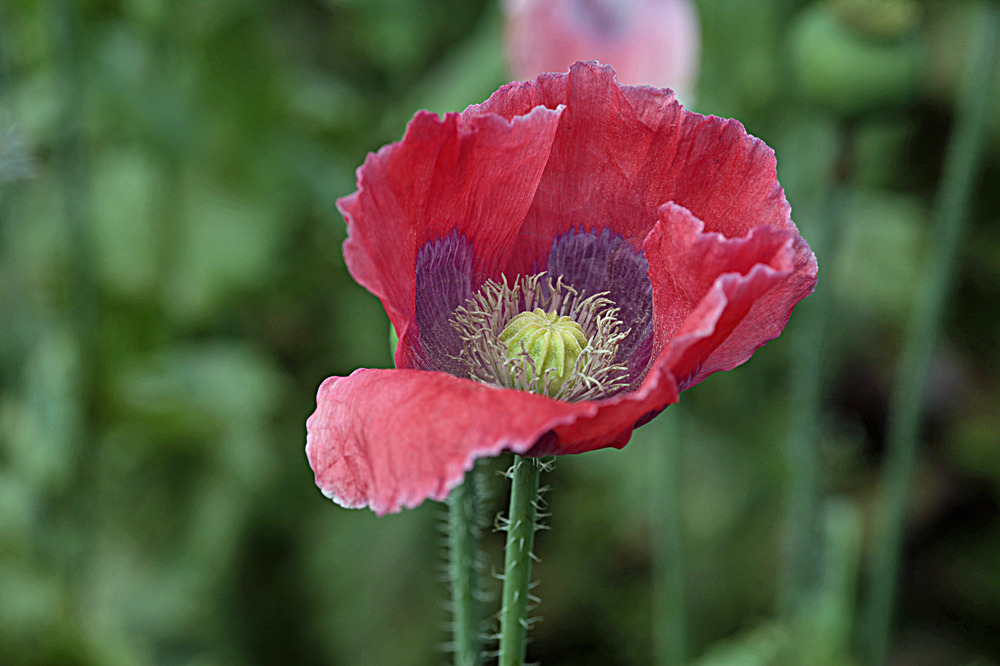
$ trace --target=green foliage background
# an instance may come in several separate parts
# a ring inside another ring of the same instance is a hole
[[[354,171],[367,152],[399,137],[416,109],[461,110],[507,82],[500,9],[488,1],[204,0],[4,0],[0,16],[0,664],[434,664],[446,661],[436,504],[384,518],[336,507],[317,492],[304,453],[304,425],[322,378],[362,367],[389,367],[388,325],[378,301],[350,280],[340,252],[345,227],[333,201],[354,189]],[[691,656],[712,664],[789,664],[788,646],[807,644],[817,663],[853,664],[851,632],[882,448],[887,395],[930,238],[927,227],[970,27],[972,2],[926,2],[919,30],[920,75],[913,92],[870,113],[851,108],[858,86],[795,69],[806,2],[702,0],[703,58],[696,111],[738,118],[778,151],[779,176],[807,240],[826,217],[829,168],[845,125],[854,136],[852,173],[839,199],[838,248],[818,257],[833,320],[823,355],[828,374],[820,432],[825,493],[834,499],[824,570],[836,579],[811,633],[776,621],[789,404],[788,370],[812,301],[798,309],[785,334],[737,371],[715,376],[683,395],[680,406],[640,431],[627,448],[561,459],[547,479],[552,516],[538,543],[541,608],[528,655],[546,664],[652,664],[658,587],[654,580],[656,453],[668,438],[680,444],[684,589]],[[907,537],[893,664],[979,664],[1000,661],[1000,380],[1000,189],[1000,102],[997,97],[983,178],[928,391],[927,421]],[[486,537],[497,570],[501,534]],[[498,511],[505,485],[494,476]]]

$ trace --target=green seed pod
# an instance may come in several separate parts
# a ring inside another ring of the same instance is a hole
[[[554,396],[573,372],[576,363],[588,341],[582,327],[570,317],[546,312],[539,308],[518,314],[508,323],[500,334],[499,341],[508,348],[508,359],[515,359],[527,353],[534,365],[535,391]],[[549,381],[546,388],[547,377]]]

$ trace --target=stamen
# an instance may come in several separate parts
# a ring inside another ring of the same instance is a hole
[[[627,386],[628,369],[623,363],[614,363],[618,346],[630,331],[622,331],[613,302],[606,298],[607,292],[585,296],[558,278],[554,281],[544,273],[518,279],[510,286],[505,277],[500,284],[490,280],[464,305],[456,309],[450,321],[463,341],[463,351],[456,359],[466,367],[470,378],[488,384],[539,393],[561,400],[576,401],[605,397]],[[535,333],[542,325],[541,317],[557,326],[548,342],[562,343],[563,350],[554,356],[525,339],[529,332],[523,330],[525,322],[531,323]]]

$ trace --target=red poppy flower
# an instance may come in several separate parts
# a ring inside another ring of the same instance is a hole
[[[329,377],[319,389],[316,410],[308,420],[307,454],[322,492],[345,507],[368,507],[381,514],[446,496],[476,459],[506,450],[528,455],[566,454],[626,445],[632,431],[678,400],[678,393],[717,371],[732,369],[781,332],[795,304],[813,291],[817,269],[814,256],[790,219],[790,208],[776,179],[774,152],[736,122],[687,112],[665,90],[617,85],[613,69],[593,63],[576,63],[568,72],[505,85],[484,103],[443,117],[420,111],[410,123],[402,140],[368,156],[358,173],[358,191],[337,202],[349,225],[344,255],[352,276],[381,300],[399,336],[395,370],[360,369],[347,377]],[[566,363],[558,369],[524,346],[525,318],[510,322],[521,310],[567,316],[550,340]]]

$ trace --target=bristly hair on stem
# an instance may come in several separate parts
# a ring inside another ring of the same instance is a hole
[[[445,646],[446,650],[453,653],[456,666],[477,665],[483,662],[483,604],[485,593],[482,574],[485,563],[479,544],[484,522],[484,504],[483,495],[487,495],[482,470],[484,464],[481,460],[467,473],[464,482],[452,491],[448,498],[448,510],[443,532],[447,534],[447,562],[448,580],[451,593],[450,610],[452,614],[450,630],[452,641]]]
[[[531,593],[535,586],[531,581],[532,561],[538,561],[533,552],[535,532],[539,530],[538,517],[548,515],[543,512],[545,507],[540,498],[545,489],[539,486],[540,472],[553,469],[553,461],[515,456],[514,463],[507,474],[512,479],[510,508],[507,520],[500,523],[507,532],[499,639],[499,665],[504,666],[524,666],[526,652],[527,634],[531,626],[541,618],[528,616],[539,603],[539,598]]]

